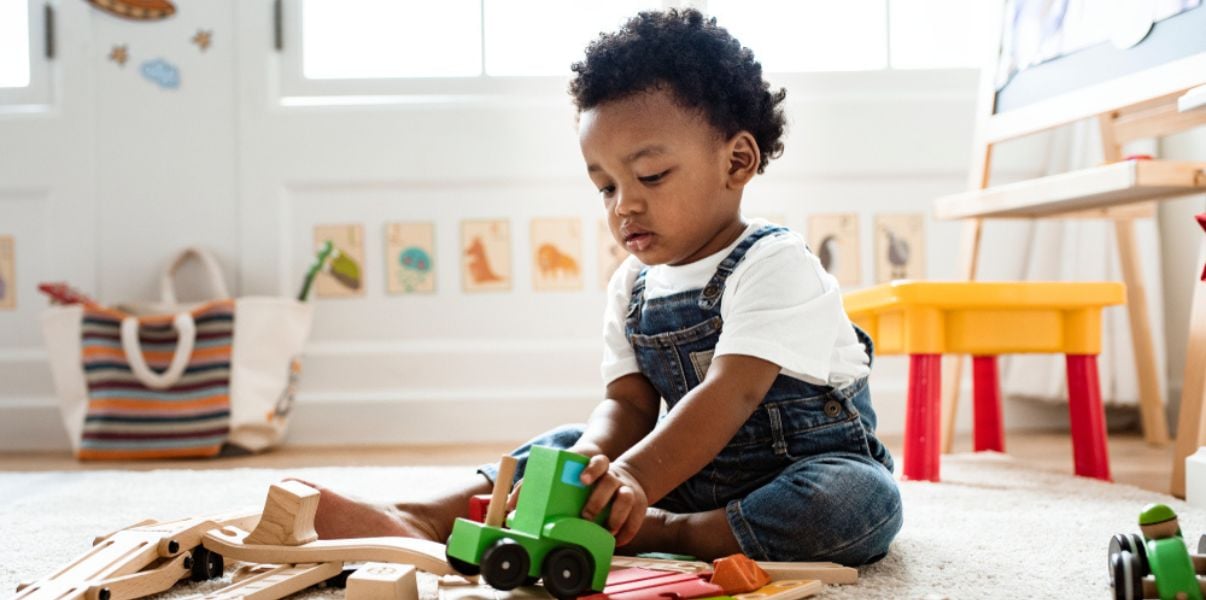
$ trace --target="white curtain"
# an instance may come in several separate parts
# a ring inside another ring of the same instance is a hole
[[[1009,224],[1006,234],[1009,238],[995,247],[982,246],[979,280],[1008,279],[1039,281],[1122,281],[1114,225],[1111,221],[1083,219],[1051,220],[1040,219]],[[1139,394],[1134,352],[1126,306],[1107,308],[1103,316],[1102,349],[1098,364],[1103,402],[1107,405],[1137,406]],[[1067,402],[1065,360],[1059,355],[1014,355],[1001,358],[1002,393],[1006,396],[1057,402]],[[1136,238],[1149,310],[1150,327],[1157,356],[1157,375],[1165,386],[1163,305],[1158,237],[1154,219],[1142,219],[1135,222]],[[1086,120],[1052,132],[1046,171],[1052,175],[1102,164],[1103,155],[1098,125],[1095,120]],[[986,223],[986,239],[994,222]],[[1017,249],[1011,253],[1003,250],[1010,245]]]

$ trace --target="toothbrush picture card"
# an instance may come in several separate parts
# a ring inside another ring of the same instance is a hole
[[[461,246],[462,286],[465,292],[509,291],[512,286],[511,241],[509,220],[469,220],[461,222]]]
[[[574,291],[583,289],[581,224],[579,219],[569,218],[559,219],[533,219],[530,225],[531,246],[533,264],[533,289],[537,291]]]
[[[435,265],[435,227],[433,223],[421,222],[399,222],[385,224],[385,237],[386,289],[391,294],[434,293],[436,288]]]
[[[13,236],[0,236],[0,310],[16,310],[17,287],[15,267],[15,242]]]
[[[314,226],[314,251],[318,250],[324,242],[330,241],[334,247],[334,251],[317,276],[315,282],[315,292],[318,298],[338,298],[361,297],[365,295],[365,288],[362,274],[365,262],[364,235],[363,226],[359,224],[331,224]]]
[[[833,275],[841,285],[861,285],[861,258],[859,234],[859,218],[857,213],[844,213],[842,214],[815,214],[808,217],[807,239],[810,250],[818,257],[826,271]]]

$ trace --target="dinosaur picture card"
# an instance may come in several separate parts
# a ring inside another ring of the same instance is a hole
[[[333,256],[330,262],[318,274],[315,281],[315,294],[321,298],[343,298],[364,296],[364,284],[362,275],[365,262],[365,254],[363,226],[359,224],[342,224],[340,225],[319,225],[314,227],[314,248],[316,252],[327,241],[331,242],[336,252],[346,258],[342,260],[337,256]],[[354,275],[330,265],[349,264],[346,259],[350,259],[357,267]]]
[[[473,220],[461,222],[461,247],[462,285],[466,292],[510,290],[512,277],[511,262],[510,225],[507,220]]]
[[[435,264],[434,224],[421,222],[386,223],[385,237],[386,289],[391,294],[433,293],[436,287]]]
[[[16,300],[17,290],[15,268],[15,244],[13,236],[0,236],[0,310],[14,310],[16,306]]]
[[[874,229],[875,243],[876,283],[882,283],[902,279],[921,279],[925,277],[925,256],[924,215],[920,213],[912,214],[882,214],[876,216]]]
[[[833,275],[841,285],[852,286],[861,284],[861,264],[859,232],[859,218],[857,213],[845,213],[841,214],[820,214],[810,215],[808,219],[807,240],[810,249],[818,257],[826,271]]]
[[[579,219],[563,218],[561,219],[533,219],[530,226],[531,246],[533,265],[533,289],[537,291],[570,291],[581,290],[583,286],[583,272],[581,223]]]
[[[613,274],[630,254],[616,242],[605,219],[599,219],[598,226],[597,245],[600,289],[606,290]]]

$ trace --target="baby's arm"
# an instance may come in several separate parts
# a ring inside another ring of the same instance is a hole
[[[631,446],[612,462],[597,455],[582,473],[582,482],[596,486],[582,513],[589,518],[614,500],[608,524],[620,546],[629,541],[639,528],[648,505],[656,502],[715,458],[760,404],[781,369],[777,364],[758,358],[742,355],[723,355],[714,359],[703,382],[684,397],[667,416],[665,424]]]
[[[644,375],[635,372],[617,379],[608,384],[606,392],[607,396],[592,412],[582,437],[571,449],[587,456],[603,455],[613,461],[652,431],[656,423],[660,409],[660,395]]]

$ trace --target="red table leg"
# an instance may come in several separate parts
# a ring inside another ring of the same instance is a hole
[[[940,419],[941,371],[941,354],[915,354],[910,356],[909,379],[909,393],[907,402],[904,438],[904,462],[903,479],[939,481]]]
[[[1075,469],[1077,475],[1111,481],[1104,414],[1101,401],[1096,355],[1076,355],[1068,354],[1066,358],[1069,398],[1069,411]]]
[[[991,451],[1004,452],[1004,439],[997,362],[996,356],[973,356],[973,388],[974,452]]]

